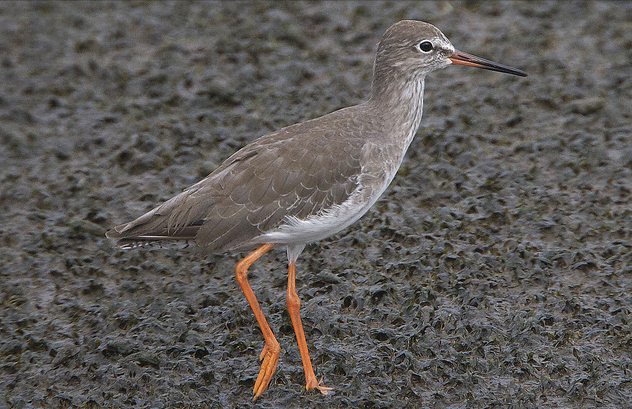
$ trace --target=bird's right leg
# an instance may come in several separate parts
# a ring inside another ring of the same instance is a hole
[[[251,253],[236,265],[236,278],[254,313],[263,334],[266,344],[259,358],[263,360],[262,366],[253,390],[254,395],[253,399],[257,399],[266,389],[276,369],[280,354],[280,346],[269,326],[261,309],[254,293],[248,282],[247,273],[250,266],[259,258],[272,248],[275,244],[264,244],[256,250]]]

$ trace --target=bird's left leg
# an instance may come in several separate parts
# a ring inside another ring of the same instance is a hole
[[[296,291],[295,282],[295,261],[289,263],[289,269],[287,295],[287,306],[295,332],[304,369],[306,381],[306,389],[309,390],[316,388],[325,396],[332,388],[320,385],[314,373],[308,351],[306,341],[300,316],[300,300]]]

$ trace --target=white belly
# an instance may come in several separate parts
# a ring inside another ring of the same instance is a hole
[[[357,189],[344,203],[333,207],[321,213],[302,220],[292,216],[286,218],[285,223],[278,228],[257,238],[257,242],[264,243],[272,243],[292,245],[303,245],[323,239],[337,233],[351,225],[364,215],[379,198],[390,183],[393,178],[388,178],[380,189],[372,189],[372,192],[367,192],[362,189]]]

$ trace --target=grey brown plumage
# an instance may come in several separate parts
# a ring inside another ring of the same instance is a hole
[[[280,347],[266,320],[247,279],[247,272],[250,265],[277,244],[286,246],[289,264],[287,303],[303,363],[307,390],[318,388],[324,395],[330,389],[320,384],[313,371],[299,313],[300,301],[295,289],[295,262],[305,245],[337,233],[357,220],[375,203],[394,177],[421,122],[425,76],[430,72],[455,63],[524,76],[522,71],[457,51],[443,34],[431,25],[416,21],[400,21],[387,30],[378,46],[370,97],[366,102],[265,135],[238,151],[207,177],[134,221],[120,225],[107,232],[107,236],[123,244],[168,240],[194,240],[205,252],[218,252],[260,246],[236,265],[236,278],[254,313],[266,341],[261,357],[262,365],[253,390],[256,399],[266,389],[276,368],[280,353]]]
[[[289,217],[305,219],[342,203],[359,187],[357,175],[361,172],[360,155],[363,139],[350,137],[350,133],[359,126],[343,109],[318,119],[287,127],[258,139],[237,152],[207,177],[161,205],[131,222],[119,225],[107,232],[107,237],[118,240],[120,244],[148,241],[173,240],[194,240],[205,252],[220,252],[254,246],[253,239],[279,226]],[[341,161],[334,164],[326,162],[329,157],[346,153]],[[334,129],[322,126],[323,122],[337,125]]]

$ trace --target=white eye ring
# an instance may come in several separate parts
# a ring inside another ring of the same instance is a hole
[[[422,41],[419,45],[420,50],[425,53],[427,53],[431,52],[434,48],[433,44],[429,41],[425,40],[427,41]]]

